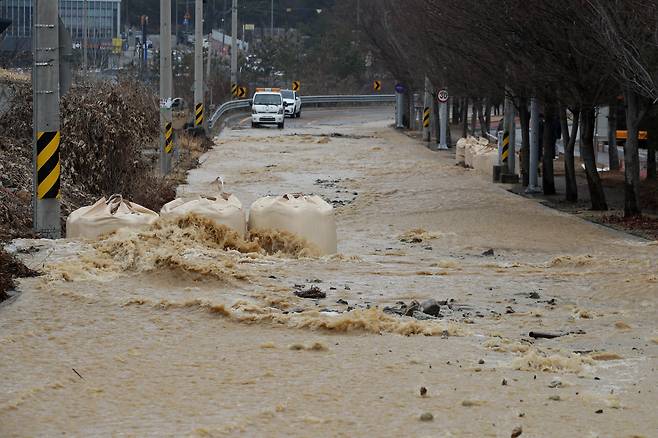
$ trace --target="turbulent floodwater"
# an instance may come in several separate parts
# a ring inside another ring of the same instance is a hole
[[[29,265],[45,272],[41,278],[22,280],[19,295],[0,306],[0,436],[348,436],[509,437],[514,429],[529,437],[656,437],[658,428],[656,303],[658,299],[657,245],[564,215],[509,193],[471,171],[455,167],[449,152],[436,153],[389,128],[391,110],[306,111],[302,119],[287,122],[287,129],[226,130],[178,192],[182,194],[208,193],[219,175],[246,206],[262,195],[290,192],[317,193],[336,205],[340,255],[316,258],[295,236],[272,232],[248,243],[198,218],[164,221],[139,234],[118,234],[97,242],[23,240],[11,245]],[[441,319],[425,321],[383,313],[384,307],[431,298],[441,301]],[[293,291],[314,285],[327,294],[326,299],[299,299]],[[531,338],[530,331],[565,335],[551,339]],[[419,421],[423,413],[431,413],[434,421]]]

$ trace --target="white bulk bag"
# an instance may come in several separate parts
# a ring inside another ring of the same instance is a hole
[[[159,218],[158,214],[140,205],[124,200],[121,195],[114,195],[108,199],[104,197],[99,200],[93,205],[80,208],[72,212],[67,219],[66,226],[66,238],[85,238],[94,239],[103,234],[107,234],[125,228],[136,230],[143,229],[155,222]]]
[[[218,225],[224,225],[235,231],[243,238],[246,232],[246,215],[242,205],[238,198],[231,194],[225,193],[218,193],[217,196],[199,196],[193,199],[186,199],[178,198],[168,203],[163,206],[160,213],[162,217],[173,216],[183,216],[192,213],[211,220]]]
[[[456,148],[456,156],[455,156],[457,164],[462,165],[466,164],[465,163],[465,150],[467,142],[467,138],[461,138],[457,141]]]
[[[313,244],[324,254],[333,254],[337,252],[337,239],[336,226],[333,207],[318,196],[307,196],[299,194],[286,194],[275,197],[269,196],[258,199],[252,204],[249,215],[249,230],[265,230],[270,229],[288,231],[301,237]]]

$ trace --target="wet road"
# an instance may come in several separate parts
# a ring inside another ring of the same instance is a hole
[[[658,333],[655,320],[658,285],[656,245],[553,211],[489,183],[473,172],[454,166],[450,152],[434,152],[392,129],[392,110],[383,108],[339,110],[305,110],[301,120],[287,119],[285,130],[240,128],[225,131],[178,194],[210,193],[213,179],[223,175],[228,189],[247,205],[262,195],[289,192],[317,193],[336,205],[340,256],[316,258],[301,257],[295,253],[267,255],[221,249],[216,232],[198,224],[167,224],[138,235],[116,235],[97,243],[17,241],[28,264],[43,267],[45,277],[21,281],[22,295],[0,307],[0,435],[257,436],[384,436],[507,437],[519,425],[525,436],[652,437],[658,429],[655,386]],[[443,302],[439,320],[425,321],[383,314],[383,307],[430,298]],[[325,300],[303,300],[293,294],[295,285],[316,285],[328,294]],[[551,340],[528,337],[530,330],[564,335]],[[422,413],[433,413],[434,421],[420,422]]]

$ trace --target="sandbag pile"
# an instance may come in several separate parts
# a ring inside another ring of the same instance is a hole
[[[181,217],[191,214],[208,219],[216,224],[225,226],[235,231],[243,238],[248,238],[247,230],[256,234],[266,231],[281,231],[291,233],[305,240],[321,255],[333,254],[337,252],[337,233],[333,207],[317,195],[287,194],[279,196],[266,196],[255,201],[251,206],[248,219],[242,204],[236,196],[221,191],[212,196],[197,196],[193,198],[178,198],[164,205],[159,214],[137,204],[127,201],[120,195],[114,195],[108,199],[104,197],[92,205],[81,208],[71,213],[67,220],[67,238],[78,238],[93,239],[119,230],[138,231],[148,227],[160,217]]]
[[[459,139],[457,143],[456,158],[457,163],[466,167],[472,168],[479,172],[483,173],[490,176],[494,165],[498,164],[498,151],[496,145],[490,144],[488,140],[484,138],[470,137]]]

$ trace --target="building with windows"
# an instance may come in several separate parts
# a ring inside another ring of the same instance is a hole
[[[83,42],[85,7],[87,8],[88,26],[88,38],[89,46],[94,48],[105,47],[111,48],[113,38],[119,37],[120,31],[121,0],[59,0],[59,6],[60,16],[64,24],[71,34],[74,46]],[[31,51],[32,35],[32,13],[34,0],[0,0],[0,18],[10,19],[12,23],[4,34],[4,39],[0,44],[0,50],[23,51]]]

